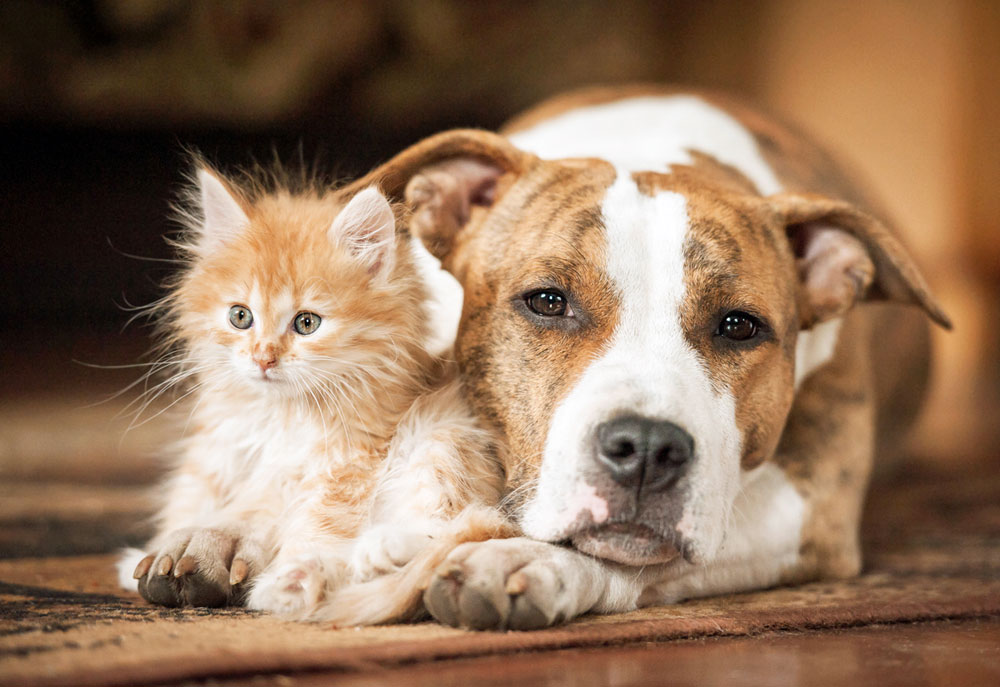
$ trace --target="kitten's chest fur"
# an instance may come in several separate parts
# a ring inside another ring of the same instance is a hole
[[[338,417],[309,411],[294,403],[281,404],[261,399],[247,400],[237,405],[230,400],[207,399],[197,412],[197,424],[189,442],[199,445],[200,469],[215,485],[225,498],[234,498],[263,510],[281,509],[288,504],[312,496],[319,497],[330,483],[349,481],[360,489],[372,481],[384,454],[387,440],[367,435],[362,429],[343,422]]]

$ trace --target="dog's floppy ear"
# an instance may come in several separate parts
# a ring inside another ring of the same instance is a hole
[[[815,194],[790,192],[776,194],[766,199],[784,223],[795,254],[799,276],[801,325],[805,328],[843,314],[857,302],[863,300],[889,300],[919,305],[937,324],[948,329],[952,327],[950,320],[933,298],[925,281],[903,246],[881,222],[847,202]]]
[[[497,200],[499,182],[506,175],[520,175],[539,158],[518,149],[502,136],[482,130],[454,130],[435,135],[412,146],[352,185],[364,186],[376,183],[392,198],[405,200],[412,213],[409,223],[410,230],[422,240],[432,254],[444,260],[451,252],[456,238],[469,219],[475,206],[490,206]]]

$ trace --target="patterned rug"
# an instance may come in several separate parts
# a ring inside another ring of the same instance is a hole
[[[586,617],[562,627],[536,632],[479,633],[456,630],[429,623],[358,629],[296,624],[241,610],[162,609],[117,589],[112,567],[116,548],[143,542],[147,484],[156,473],[155,463],[136,459],[161,439],[155,426],[131,432],[123,445],[119,428],[100,423],[75,401],[54,423],[52,406],[43,413],[27,404],[0,412],[0,685],[92,685],[137,684],[321,670],[355,672],[452,658],[558,648],[604,646],[710,636],[727,636],[955,618],[1000,617],[1000,475],[991,465],[958,474],[912,475],[874,489],[865,520],[866,573],[858,579],[703,600],[619,615]]]

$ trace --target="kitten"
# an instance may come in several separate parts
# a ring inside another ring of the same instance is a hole
[[[486,537],[503,530],[502,519],[488,506],[498,501],[502,478],[490,437],[477,427],[463,402],[454,369],[427,353],[426,295],[409,234],[398,230],[394,209],[374,186],[347,198],[337,191],[292,193],[286,187],[241,189],[204,166],[199,169],[183,242],[186,264],[160,307],[167,351],[180,370],[167,384],[180,384],[193,402],[174,468],[165,486],[154,537],[143,551],[129,550],[118,566],[123,583],[157,604],[212,606],[241,603],[294,618],[322,617],[348,623],[381,622],[411,611],[420,589],[402,590],[375,611],[356,601],[348,612],[328,607],[335,589],[395,571],[419,554],[425,570],[439,560],[446,543]],[[420,583],[413,564],[404,579]]]

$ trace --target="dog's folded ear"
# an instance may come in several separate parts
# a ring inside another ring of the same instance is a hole
[[[787,192],[770,196],[767,201],[783,222],[795,255],[800,284],[799,304],[802,328],[809,328],[818,323],[841,315],[860,300],[888,300],[919,305],[937,324],[948,329],[953,325],[930,293],[928,286],[902,244],[880,221],[847,202],[816,194]]]
[[[500,182],[507,175],[518,176],[537,161],[536,157],[518,149],[502,136],[482,130],[453,130],[436,135],[415,144],[352,185],[363,186],[378,184],[392,199],[405,200],[412,213],[408,226],[437,258],[445,259],[449,255],[461,230],[468,222],[475,206],[490,206],[497,199]]]

